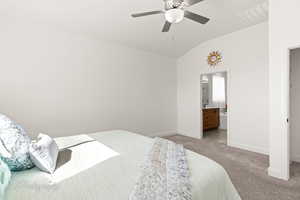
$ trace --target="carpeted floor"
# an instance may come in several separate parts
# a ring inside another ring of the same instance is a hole
[[[268,156],[263,155],[226,146],[226,132],[218,131],[205,132],[205,136],[203,140],[198,140],[193,138],[177,135],[166,137],[168,139],[178,143],[183,144],[186,148],[205,156],[221,164],[226,170],[230,176],[242,199],[243,200],[300,200],[300,163],[293,163],[291,173],[292,177],[290,181],[284,181],[271,177],[267,175],[268,161]]]

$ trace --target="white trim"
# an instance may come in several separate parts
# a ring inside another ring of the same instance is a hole
[[[179,135],[185,136],[197,139],[202,139],[204,138],[200,136],[202,135],[197,135],[200,137],[195,137],[195,134],[192,133],[187,131],[178,130],[177,133]]]
[[[274,177],[288,181],[289,180],[289,176],[284,176],[281,171],[277,169],[272,169],[270,166],[268,169],[268,175]]]
[[[263,148],[253,146],[242,144],[231,142],[227,144],[229,145],[228,146],[241,149],[249,151],[258,153],[262,154],[267,155],[269,154],[268,150]]]
[[[149,134],[150,137],[161,137],[174,135],[178,134],[178,131],[176,130],[169,130],[165,131],[157,132]]]

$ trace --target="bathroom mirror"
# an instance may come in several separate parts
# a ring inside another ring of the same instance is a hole
[[[227,72],[217,72],[219,73],[202,74],[201,77],[201,84],[202,104],[202,108],[218,108],[222,109],[226,112],[227,104]]]

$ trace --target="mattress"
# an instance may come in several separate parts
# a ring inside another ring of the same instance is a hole
[[[7,191],[5,200],[66,200],[70,199],[75,200],[128,200],[129,195],[132,190],[140,172],[140,167],[144,160],[146,154],[151,146],[153,139],[125,131],[119,130],[102,132],[92,134],[70,137],[56,138],[57,143],[62,150],[60,154],[56,171],[52,175],[42,172],[35,168],[26,171],[13,173],[11,181]],[[241,200],[228,175],[222,166],[207,158],[191,151],[187,151],[187,158],[190,168],[193,200]],[[83,137],[87,142],[77,146],[73,146],[77,140],[81,140]],[[74,147],[67,148],[69,145]]]

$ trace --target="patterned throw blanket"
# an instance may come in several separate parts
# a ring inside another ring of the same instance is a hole
[[[192,200],[191,187],[189,179],[189,172],[188,165],[185,153],[185,150],[183,146],[164,139],[159,138],[155,138],[154,142],[147,156],[145,161],[142,166],[141,173],[133,190],[130,196],[129,200]]]

